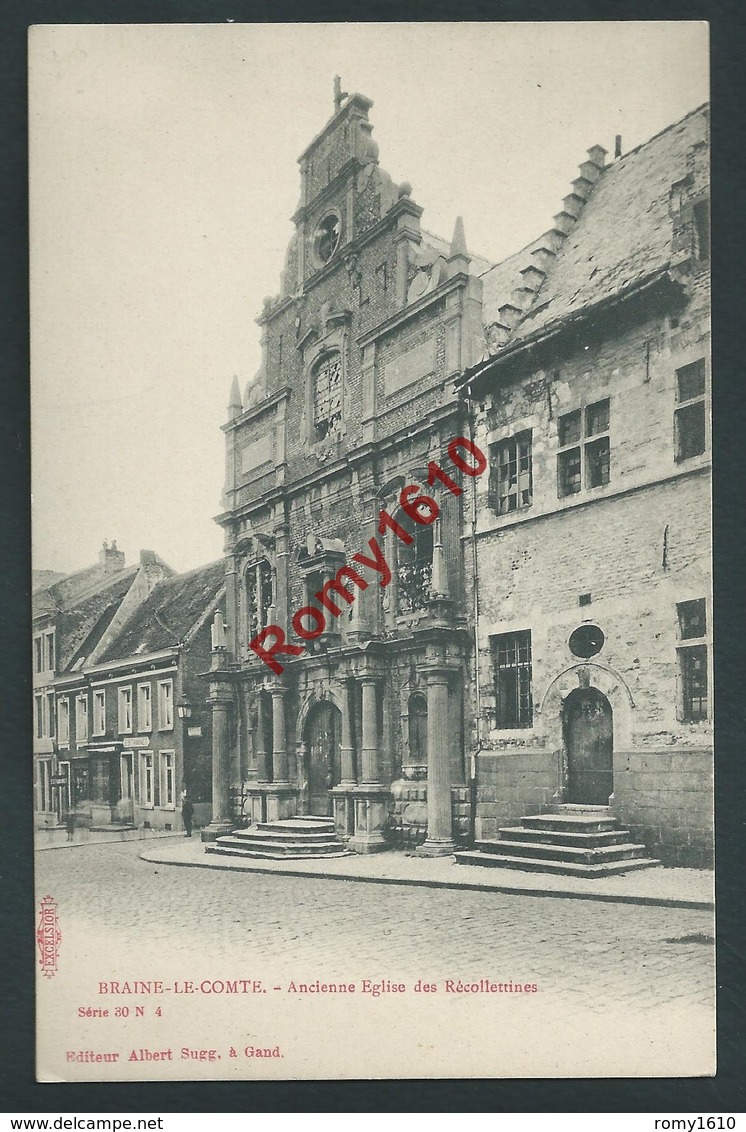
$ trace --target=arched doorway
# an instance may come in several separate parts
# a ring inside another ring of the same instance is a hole
[[[577,688],[567,696],[563,705],[563,727],[568,769],[568,777],[565,801],[569,803],[593,805],[607,805],[613,789],[613,717],[611,705],[605,695],[596,688]]]
[[[331,789],[341,781],[340,735],[341,714],[338,708],[329,701],[316,704],[310,711],[305,728],[306,762],[306,776],[308,784],[309,814],[325,816],[333,813]]]

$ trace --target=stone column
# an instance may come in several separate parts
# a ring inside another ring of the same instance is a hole
[[[284,698],[284,688],[276,685],[272,690],[273,743],[272,760],[272,779],[274,783],[281,784],[288,783],[288,765],[286,747],[285,711]]]
[[[449,702],[449,670],[445,668],[427,670],[428,701],[428,753],[427,808],[428,821],[427,838],[418,852],[428,856],[451,855],[455,849],[452,832],[451,774],[449,745],[450,739],[448,700]]]
[[[257,691],[257,745],[256,749],[257,767],[257,781],[263,783],[271,782],[271,775],[269,755],[267,748],[267,722],[266,699],[262,691]]]
[[[379,738],[378,734],[376,680],[368,676],[363,676],[361,680],[362,688],[362,704],[361,783],[365,785],[379,785]]]
[[[350,682],[346,680],[343,685],[341,743],[340,749],[341,761],[341,786],[350,786],[356,784],[354,761],[353,724]]]
[[[230,792],[230,755],[229,714],[233,699],[230,686],[222,682],[210,681],[209,701],[212,713],[212,821],[201,833],[202,841],[213,841],[218,837],[231,831],[234,824],[231,811]]]
[[[354,791],[356,784],[354,757],[353,722],[350,680],[343,677],[341,684],[341,742],[340,746],[341,766],[341,781],[332,789],[335,827],[338,836],[346,840],[353,834],[355,801]]]
[[[372,853],[386,848],[384,829],[386,824],[390,791],[380,782],[380,737],[378,729],[377,694],[377,677],[364,673],[361,677],[362,698],[361,782],[354,789],[355,806],[354,833],[347,846],[357,853]]]
[[[273,738],[272,761],[272,782],[265,787],[268,821],[282,820],[298,814],[298,789],[289,783],[288,760],[286,746],[285,687],[278,682],[271,688],[272,704]]]

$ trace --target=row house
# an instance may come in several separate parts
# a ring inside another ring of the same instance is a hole
[[[58,711],[57,690],[60,681],[80,670],[86,659],[110,627],[119,623],[139,604],[159,579],[173,573],[153,552],[143,551],[138,565],[127,566],[124,553],[113,543],[104,542],[97,564],[67,575],[35,571],[32,610],[33,756],[35,792],[35,821],[37,825],[56,825],[72,802],[71,769],[66,746],[59,747],[60,730],[66,736],[75,725],[76,702],[68,702]],[[85,709],[81,705],[81,729],[85,727],[82,716]]]
[[[142,552],[140,573],[149,573],[149,584],[142,586],[136,600],[124,601],[85,637],[71,663],[58,671],[48,696],[47,718],[53,721],[48,756],[36,758],[37,821],[53,825],[65,811],[74,811],[80,823],[96,828],[129,828],[180,829],[179,797],[186,788],[195,804],[195,821],[209,822],[211,801],[211,736],[209,715],[205,716],[205,687],[200,675],[210,664],[210,621],[224,594],[222,562],[179,575],[160,567],[154,555]]]

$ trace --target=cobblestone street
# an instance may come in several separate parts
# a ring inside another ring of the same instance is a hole
[[[678,943],[682,938],[712,936],[712,917],[707,911],[603,905],[498,894],[376,886],[290,877],[173,870],[139,860],[140,846],[126,844],[85,847],[74,854],[48,853],[38,858],[39,884],[57,897],[61,917],[71,916],[116,932],[123,949],[132,946],[146,929],[149,940],[169,949],[195,936],[215,961],[272,959],[297,970],[323,962],[325,977],[342,978],[352,962],[406,977],[479,977],[482,973],[537,982],[587,999],[589,1007],[608,997],[645,1007],[683,1000],[705,1004],[712,1000],[711,949],[700,942]]]
[[[404,982],[489,979],[538,984],[539,993],[524,998],[522,1025],[542,1017],[535,1012],[548,1009],[558,1033],[621,1025],[623,1018],[644,1048],[646,1027],[654,1022],[658,1036],[711,1026],[713,994],[712,948],[704,942],[713,932],[710,912],[475,892],[173,868],[140,860],[141,845],[122,843],[82,847],[74,851],[37,853],[38,892],[52,894],[58,903],[63,940],[81,961],[76,975],[91,1000],[92,978],[153,978],[162,976],[261,977],[279,984],[288,979],[329,982],[366,978]],[[516,997],[499,1005],[518,1021]]]

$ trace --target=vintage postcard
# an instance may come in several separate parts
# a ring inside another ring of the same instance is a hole
[[[705,1076],[716,1072],[714,991],[708,26],[694,22],[559,23],[46,25],[30,29],[30,150],[34,576],[33,652],[38,1080],[79,1081]]]

